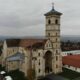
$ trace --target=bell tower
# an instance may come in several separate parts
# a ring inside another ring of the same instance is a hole
[[[61,53],[60,40],[60,18],[62,14],[62,13],[59,12],[54,9],[54,3],[52,3],[52,8],[50,12],[49,10],[49,12],[45,14],[46,24],[46,29],[45,34],[46,32],[46,37],[52,42],[53,50],[53,59],[54,57],[53,62],[53,71],[54,73],[58,73],[62,71],[62,60]]]

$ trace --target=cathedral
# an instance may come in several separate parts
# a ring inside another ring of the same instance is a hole
[[[62,14],[62,13],[59,12],[54,9],[54,6],[52,6],[52,9],[48,12],[45,14],[44,13],[45,19],[45,38],[33,38],[17,39],[6,39],[4,42],[3,47],[2,62],[2,66],[5,66],[7,72],[8,71],[14,70],[18,69],[23,72],[24,72],[25,76],[27,76],[30,69],[34,70],[35,71],[35,75],[36,77],[43,76],[48,75],[46,74],[54,73],[56,74],[62,72],[62,58],[61,54],[60,39],[60,18]]]

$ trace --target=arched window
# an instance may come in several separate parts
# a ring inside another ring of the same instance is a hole
[[[50,33],[48,33],[48,36],[50,36]]]
[[[51,24],[51,20],[49,18],[48,23],[49,24]]]
[[[58,56],[56,56],[56,62],[58,60]]]
[[[58,20],[56,18],[55,23],[56,24],[58,24]]]
[[[41,70],[39,68],[39,74]]]
[[[40,56],[40,52],[38,55]]]
[[[40,66],[40,61],[39,64]]]

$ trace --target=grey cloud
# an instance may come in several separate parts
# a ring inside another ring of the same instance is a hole
[[[27,17],[22,20],[20,19],[21,18],[15,15],[9,15],[5,16],[1,16],[0,19],[0,26],[6,27],[10,27],[19,28],[27,26],[26,27],[42,24],[43,23],[43,19],[40,18],[40,19],[37,17],[33,18],[35,17],[30,18],[32,17]]]
[[[29,0],[0,0],[0,35],[18,36],[39,35],[44,35],[45,33],[45,20],[44,13],[50,10],[51,8],[51,4],[53,1],[53,0],[49,1],[51,0],[33,0],[35,1]],[[79,6],[80,1],[79,0],[75,1],[77,0],[54,0],[55,6],[55,9],[63,13],[61,20],[61,34],[63,35],[68,34],[68,35],[75,34],[77,34],[75,35],[80,34],[79,28],[80,24],[80,17],[79,19],[80,15],[79,16],[80,12],[80,4]]]

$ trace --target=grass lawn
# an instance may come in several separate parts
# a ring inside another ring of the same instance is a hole
[[[80,77],[80,73],[74,71],[64,68],[63,67],[63,72],[59,74],[57,74],[68,79],[73,80],[71,79],[75,79],[79,77]]]

